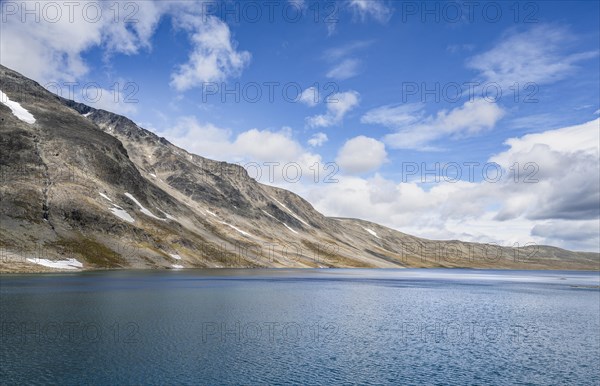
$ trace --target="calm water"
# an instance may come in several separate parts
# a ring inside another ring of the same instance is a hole
[[[207,270],[159,272],[114,272],[0,277],[1,342],[0,347],[1,384],[282,384],[546,384],[599,385],[600,379],[600,291],[591,287],[600,285],[598,273],[411,269],[407,270]]]

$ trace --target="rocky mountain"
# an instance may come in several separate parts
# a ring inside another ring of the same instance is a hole
[[[0,198],[0,272],[15,272],[100,269],[263,267],[376,267],[389,268],[412,267],[461,267],[539,269],[600,269],[600,254],[573,252],[546,246],[511,248],[457,241],[433,241],[412,236],[364,220],[326,217],[314,209],[307,201],[288,191],[258,183],[240,166],[211,160],[187,152],[139,126],[125,117],[62,98],[49,92],[35,82],[5,67],[0,66],[0,165],[1,175]]]

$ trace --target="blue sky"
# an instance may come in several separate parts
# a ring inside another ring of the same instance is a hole
[[[481,2],[471,11],[467,2],[420,2],[368,0],[312,1],[272,1],[272,18],[266,2],[109,2],[86,7],[102,9],[102,17],[94,23],[81,16],[87,2],[78,2],[71,21],[62,2],[58,22],[50,23],[54,11],[39,3],[40,20],[21,14],[21,2],[2,1],[1,62],[46,85],[53,81],[63,86],[61,95],[68,97],[65,82],[78,82],[73,98],[123,114],[192,152],[212,158],[242,162],[297,162],[306,178],[294,184],[279,178],[271,183],[299,192],[325,214],[366,218],[411,233],[434,238],[458,238],[507,244],[535,242],[588,250],[598,250],[598,211],[594,203],[600,192],[594,174],[598,165],[594,162],[600,102],[599,2]],[[412,165],[432,167],[453,162],[461,166],[462,182],[423,181],[419,173],[406,173]],[[309,176],[313,162],[338,164],[337,184],[323,184],[323,168],[316,184]],[[482,164],[499,161],[504,177],[493,183],[482,177]],[[104,90],[98,102],[86,100],[82,88],[94,81]],[[571,200],[584,202],[584,210],[565,216]],[[523,175],[535,170],[538,184],[522,184]],[[516,183],[509,168],[517,161],[521,170]],[[110,91],[117,82],[120,93],[116,104]],[[465,163],[474,164],[474,178],[469,178]],[[574,162],[572,171],[555,163]],[[561,191],[570,182],[574,192]],[[257,88],[263,94],[253,102]],[[240,90],[224,95],[222,90]]]

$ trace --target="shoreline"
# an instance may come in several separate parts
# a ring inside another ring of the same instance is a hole
[[[594,269],[538,268],[500,268],[478,267],[407,267],[387,268],[341,267],[320,268],[308,267],[304,268],[298,267],[230,267],[208,268],[192,268],[94,268],[74,269],[34,270],[24,270],[12,271],[0,270],[0,276],[36,275],[57,274],[74,274],[89,273],[112,272],[133,272],[137,273],[150,272],[179,272],[202,271],[224,271],[228,270],[265,271],[289,270],[302,271],[321,271],[350,270],[362,271],[366,270],[375,271],[412,270],[460,270],[483,271],[516,272],[593,272],[598,273],[600,278],[600,268]]]

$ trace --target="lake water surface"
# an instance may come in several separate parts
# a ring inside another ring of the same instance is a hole
[[[136,272],[124,271],[37,275],[0,275],[0,313],[1,317],[0,384],[197,384],[420,384],[544,384],[600,385],[600,280],[598,272],[412,269],[396,270],[323,270],[201,270]]]

